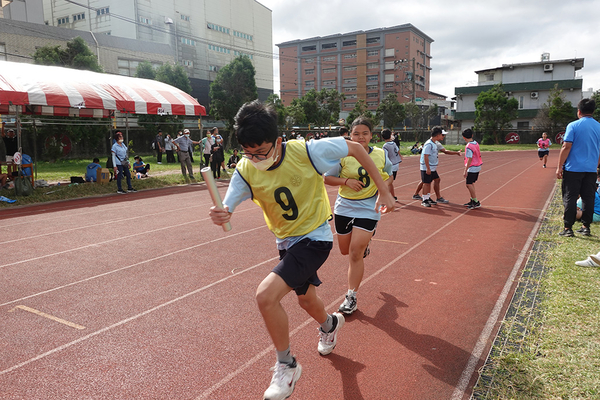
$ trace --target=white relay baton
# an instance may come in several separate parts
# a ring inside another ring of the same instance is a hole
[[[206,167],[201,169],[201,173],[205,181],[213,202],[214,206],[222,209],[223,207],[222,200],[217,188],[212,172],[210,167]],[[231,223],[227,222],[227,223],[222,224],[223,229],[226,233],[232,229]]]

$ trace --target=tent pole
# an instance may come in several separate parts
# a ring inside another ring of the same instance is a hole
[[[126,115],[126,144],[128,147],[129,143],[128,134],[129,126],[128,113],[124,114]]]

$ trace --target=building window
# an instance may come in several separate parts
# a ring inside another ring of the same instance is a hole
[[[524,96],[519,96],[519,104],[518,109],[523,109],[524,107]]]
[[[386,61],[385,64],[384,69],[388,70],[392,70],[396,67],[395,66],[393,61]]]
[[[336,72],[336,68],[335,67],[333,68],[325,68],[323,69],[323,73],[326,74],[334,73]]]
[[[118,58],[118,72],[120,75],[129,76],[135,76],[140,61],[136,60],[122,59]]]
[[[314,58],[306,58],[305,61],[305,63],[314,63],[315,58],[314,60]]]
[[[357,98],[357,94],[347,94],[349,95],[345,95],[346,99],[355,99]]]
[[[324,49],[338,48],[337,47],[337,43],[325,43],[327,44],[322,44],[321,48]]]
[[[372,102],[367,102],[367,106],[371,107],[375,106],[378,106],[379,103],[376,101],[370,101]]]
[[[368,57],[378,56],[379,54],[379,50],[371,50],[373,51],[368,51],[367,54]]]
[[[139,21],[140,23],[150,25],[151,23],[151,19],[149,18],[144,17],[140,16],[139,19]]]
[[[517,122],[517,129],[521,130],[528,129],[529,129],[529,123],[528,121],[525,121],[521,122]]]
[[[85,13],[81,13],[77,14],[74,14],[73,17],[73,22],[74,22],[86,19],[85,18]]]
[[[357,67],[355,66],[347,66],[349,67],[344,67],[344,71],[356,71],[357,69]]]
[[[190,21],[190,16],[182,14],[180,14],[180,16],[181,20],[186,21],[190,22],[188,21]]]
[[[396,49],[393,48],[389,48],[391,49],[385,49],[385,57],[393,57],[395,52],[394,50]]]
[[[61,25],[69,23],[69,18],[68,16],[63,18],[58,18],[57,23],[58,21],[58,25]]]
[[[106,15],[104,14],[109,14],[109,7],[104,7],[96,10],[97,12],[97,16]]]
[[[355,40],[349,40],[347,41],[343,41],[342,45],[344,46],[342,47],[351,46],[355,46],[357,45],[357,41]]]
[[[385,74],[385,78],[384,76],[385,82],[394,82],[394,74]]]
[[[355,86],[353,87],[345,87],[344,90],[346,92],[354,92],[356,91],[356,87]]]
[[[308,46],[304,46],[302,47],[302,51],[316,51],[316,45],[312,45]]]
[[[386,83],[385,86],[385,88],[392,88],[396,85],[393,83]]]
[[[325,80],[324,82],[323,80],[323,85],[327,86],[331,86],[336,84],[336,81],[334,80]]]
[[[253,40],[253,36],[239,31],[233,30],[233,35],[240,38],[251,41]],[[229,30],[226,32],[229,33]]]
[[[208,47],[210,51],[211,50],[222,53],[226,54],[230,54],[230,49],[225,48],[218,46],[210,45],[209,43]],[[187,44],[194,45],[195,47],[196,43],[196,42],[192,40],[186,39],[189,41],[194,44],[186,43]]]
[[[305,83],[305,87],[308,88],[314,88],[315,84],[315,82],[313,81],[306,81]]]
[[[336,57],[334,56],[330,56],[326,57],[323,57],[322,60],[324,62],[329,62],[336,61]]]
[[[370,98],[378,98],[378,93],[367,93],[367,96],[365,97]]]
[[[494,74],[492,73],[490,74],[485,74],[485,80],[488,81],[494,81]]]
[[[379,43],[380,41],[380,37],[375,37],[373,38],[368,38],[366,41],[367,44]]]
[[[183,37],[181,37],[181,43],[192,46],[194,46],[196,45],[196,41]]]
[[[378,63],[367,63],[367,69],[376,69],[380,66],[379,65]]]
[[[355,83],[357,82],[357,78],[346,78],[348,79],[344,79],[344,83],[347,84]]]
[[[183,66],[189,67],[193,67],[193,61],[189,60],[183,60],[181,61]]]
[[[305,71],[305,75],[314,75],[314,71],[316,70],[313,69],[306,69]]]
[[[356,53],[347,53],[349,54],[344,54],[344,59],[352,59],[356,58]]]
[[[344,107],[347,108],[352,108],[354,107],[356,103],[344,103]]]
[[[367,90],[376,90],[378,89],[378,85],[367,85]]]
[[[209,65],[209,71],[213,72],[217,72],[219,68],[218,66],[213,65]]]
[[[367,82],[369,82],[378,81],[378,75],[367,75]]]

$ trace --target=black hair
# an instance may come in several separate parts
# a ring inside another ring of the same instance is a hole
[[[343,135],[348,133],[349,132],[348,128],[344,127],[341,127],[339,130],[340,135]]]
[[[93,163],[99,163],[99,158],[94,158],[93,161]]]
[[[463,131],[462,136],[469,139],[473,137],[473,133],[471,129],[469,128],[468,128]]]
[[[235,117],[235,123],[234,127],[239,144],[245,147],[249,146],[252,147],[260,146],[264,143],[274,143],[279,136],[277,121],[277,113],[273,107],[265,105],[258,100],[254,100],[243,105],[238,111]]]
[[[443,129],[439,126],[434,126],[431,131],[431,137],[433,137],[439,135],[443,133]]]
[[[364,125],[368,127],[370,132],[372,132],[373,128],[372,127],[372,123],[370,119],[366,117],[361,115],[362,116],[357,117],[352,123],[350,130],[359,125]]]
[[[381,135],[384,140],[387,140],[391,138],[391,130],[387,129],[383,129]]]
[[[593,114],[596,107],[595,101],[594,99],[584,98],[578,104],[578,110],[584,115],[589,115]]]

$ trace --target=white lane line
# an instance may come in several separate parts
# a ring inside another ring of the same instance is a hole
[[[120,321],[82,337],[60,346],[1,371],[0,372],[0,376],[10,373],[31,363],[49,356],[82,342],[106,332],[132,321],[136,320],[146,315],[161,309],[165,307],[199,293],[239,275],[252,270],[272,261],[280,258],[277,256],[262,262],[237,273],[232,275],[229,275],[221,279],[164,303]]]
[[[169,257],[179,253],[192,250],[199,247],[208,245],[240,235],[242,235],[262,228],[266,228],[266,224],[255,228],[233,234],[223,237],[184,248],[155,257],[148,259],[120,268],[96,275],[60,286],[23,297],[0,304],[0,307],[19,302],[31,298],[52,292],[65,288],[106,276],[119,272],[147,263]]]
[[[20,309],[37,315],[54,321],[62,324],[76,329],[81,330],[85,329],[85,327],[81,325],[74,323],[44,312],[22,305],[19,305],[8,311],[13,313],[16,309]]]
[[[554,188],[551,192],[545,204],[544,208],[540,213],[537,221],[531,231],[529,236],[518,257],[499,297],[476,343],[465,368],[462,372],[457,385],[451,397],[451,400],[461,400],[464,396],[470,381],[483,352],[493,333],[494,328],[501,316],[500,314],[507,300],[510,291],[533,242],[543,220],[546,211],[551,201],[556,189],[556,183]]]

